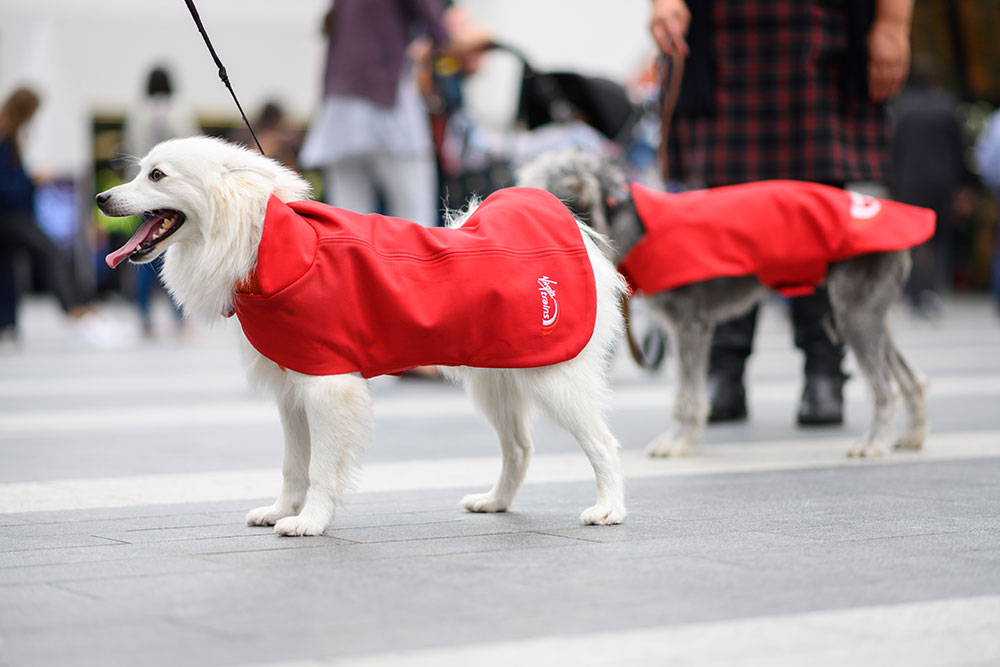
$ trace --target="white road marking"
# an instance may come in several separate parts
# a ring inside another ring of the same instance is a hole
[[[1000,430],[990,430],[932,435],[922,452],[895,452],[882,461],[860,461],[844,456],[852,440],[845,438],[776,441],[765,443],[718,443],[700,447],[694,456],[681,459],[649,459],[637,450],[622,451],[622,463],[627,479],[854,466],[863,466],[1000,457]],[[281,472],[276,468],[227,471],[5,483],[0,485],[0,514],[187,503],[266,499],[278,493]],[[497,457],[474,457],[373,463],[363,466],[357,493],[390,492],[436,489],[486,490],[496,480],[500,463]],[[593,471],[581,452],[534,456],[526,483],[593,481]]]
[[[910,667],[949,665],[1000,665],[1000,596],[984,596],[800,613],[609,632],[554,636],[386,653],[329,660],[313,660],[270,663],[266,667],[403,667],[433,665],[437,667],[494,667],[552,665],[582,667],[670,665],[748,667],[797,667],[804,665],[819,667],[906,665]]]
[[[158,429],[185,429],[193,426],[278,424],[278,413],[272,402],[264,397],[249,396],[240,400],[190,402],[158,401],[145,405],[116,406],[112,404],[97,406],[0,411],[0,439],[42,435],[129,429],[156,424]],[[376,395],[374,402],[376,420],[467,417],[477,415],[472,402],[463,392],[422,396]],[[1000,393],[1000,376],[981,376],[955,375],[935,377],[928,391],[929,398],[982,397]],[[656,385],[628,385],[614,388],[610,409],[616,412],[664,407],[672,403],[672,385],[665,383]],[[773,402],[792,404],[800,389],[798,381],[757,382],[749,390],[749,402],[753,405]],[[845,398],[850,401],[866,401],[867,388],[863,382],[854,381],[845,386]]]
[[[174,375],[159,374],[152,376],[105,375],[94,377],[56,377],[34,378],[19,377],[0,380],[0,399],[21,398],[43,399],[51,401],[64,397],[89,396],[97,397],[136,396],[158,396],[195,391],[202,393],[222,391],[248,391],[245,375],[241,370],[221,370],[210,372],[201,371]]]

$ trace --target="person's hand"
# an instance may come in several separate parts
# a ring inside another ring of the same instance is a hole
[[[669,56],[686,57],[689,53],[689,48],[685,40],[685,35],[688,29],[690,21],[690,11],[683,0],[652,0],[652,15],[650,23],[650,30],[660,49]]]
[[[493,42],[493,34],[489,29],[471,24],[463,26],[452,33],[451,38],[446,50],[456,55],[464,56],[479,53],[491,46]]]
[[[408,58],[412,61],[422,66],[429,63],[433,50],[433,45],[429,37],[421,36],[414,39],[407,48],[406,53]]]
[[[37,186],[43,186],[55,182],[56,178],[55,172],[46,167],[38,168],[33,171],[31,177],[32,182]]]
[[[896,94],[902,87],[908,75],[910,59],[909,28],[908,23],[881,19],[876,19],[873,23],[868,36],[868,49],[869,61],[868,70],[869,96],[873,101],[882,102]]]

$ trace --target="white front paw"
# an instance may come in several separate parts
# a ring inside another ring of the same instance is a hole
[[[480,494],[471,494],[463,497],[460,504],[467,510],[471,512],[484,513],[491,513],[504,512],[508,509],[509,503],[504,502],[496,496],[491,493],[484,493]]]
[[[597,504],[583,511],[580,517],[582,523],[589,525],[614,525],[622,523],[626,516],[626,509],[622,506],[617,506]]]
[[[276,505],[271,505],[253,509],[246,514],[246,524],[249,526],[273,526],[279,520],[296,513],[293,509],[285,510]]]
[[[692,453],[695,442],[694,438],[675,433],[676,434],[662,434],[656,438],[646,446],[645,452],[648,456],[655,457],[684,457],[688,456]]]
[[[903,435],[892,446],[896,449],[917,451],[921,449],[926,437],[926,431],[921,429],[916,431],[910,432]]]
[[[315,536],[322,535],[325,529],[327,522],[318,520],[302,515],[284,517],[274,524],[274,530],[276,534],[286,536]]]
[[[851,447],[847,453],[848,457],[865,458],[871,459],[884,458],[888,453],[888,448],[884,442],[876,441],[871,442],[862,440]]]

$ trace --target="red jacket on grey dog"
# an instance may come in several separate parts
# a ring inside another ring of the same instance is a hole
[[[934,233],[935,219],[933,211],[813,183],[797,181],[767,181],[673,194],[666,193],[635,184],[631,189],[637,212],[647,232],[618,265],[633,289],[650,294],[713,278],[755,275],[765,285],[790,296],[809,293],[825,279],[828,264],[865,254],[910,248],[926,241]]]
[[[593,269],[578,223],[564,205],[546,191],[528,188],[508,188],[489,196],[459,228],[428,228],[399,218],[359,214],[311,201],[284,203],[273,197],[269,201],[254,275],[238,287],[233,306],[247,339],[261,354],[285,368],[312,375],[359,372],[366,377],[400,372],[421,365],[469,366],[487,368],[522,368],[556,364],[576,357],[591,339],[596,319],[596,290]]]

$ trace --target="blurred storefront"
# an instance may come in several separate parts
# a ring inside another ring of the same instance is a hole
[[[1000,2],[996,0],[919,0],[915,3],[912,41],[914,53],[929,53],[938,61],[943,82],[963,101],[984,101],[994,106],[1000,105],[1000,10]]]

